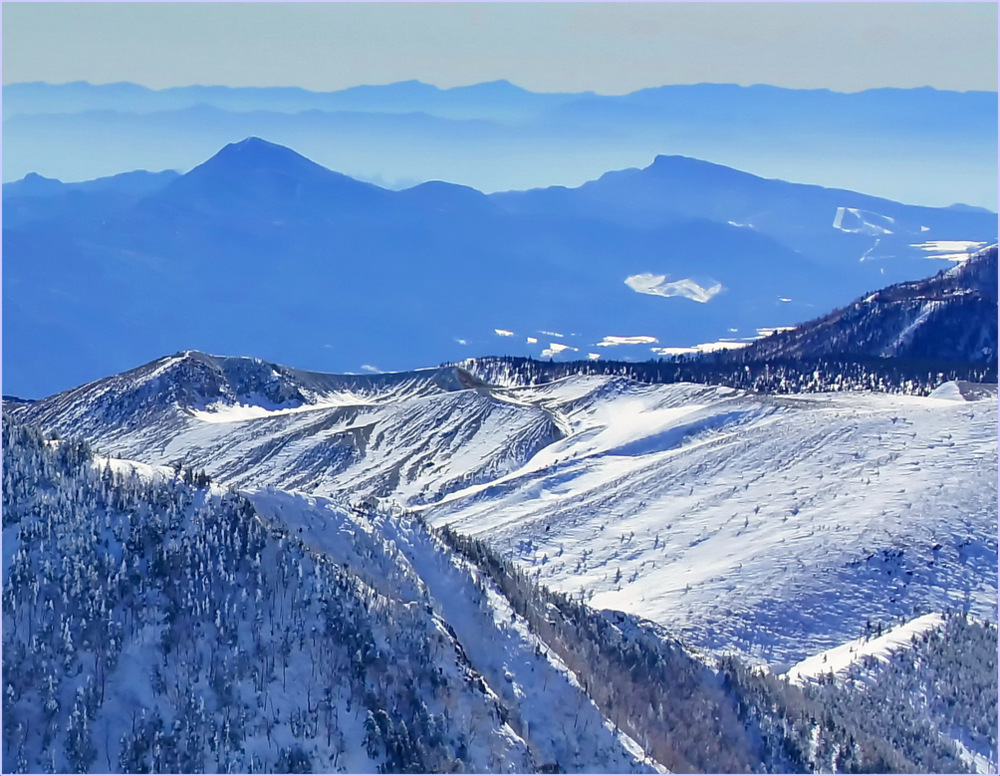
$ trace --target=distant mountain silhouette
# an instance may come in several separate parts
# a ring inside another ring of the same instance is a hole
[[[222,213],[232,215],[242,209],[242,218],[251,219],[261,215],[272,217],[281,215],[304,219],[309,215],[320,216],[331,208],[351,209],[378,206],[387,194],[383,189],[329,170],[284,147],[253,137],[226,146],[210,159],[179,178],[156,194],[151,200],[160,203],[172,203],[187,210],[197,210],[203,215]]]
[[[640,226],[654,226],[672,218],[702,218],[750,229],[775,238],[794,249],[834,265],[842,265],[845,253],[874,262],[887,257],[924,258],[925,252],[912,246],[932,240],[971,240],[992,241],[997,217],[988,211],[916,207],[850,191],[763,178],[716,164],[686,157],[661,155],[648,167],[610,172],[573,190],[562,187],[493,195],[494,199],[512,212],[573,213],[580,216],[610,218]]]
[[[892,206],[909,218],[906,206],[885,202],[848,219],[834,204],[867,204],[863,196],[764,180],[693,160],[659,159],[650,168],[609,175],[581,189],[486,196],[475,190],[437,181],[394,192],[330,171],[290,149],[255,137],[226,146],[201,165],[142,196],[121,197],[110,205],[105,192],[78,190],[61,197],[5,198],[3,312],[6,392],[36,398],[178,349],[244,353],[321,371],[400,370],[485,354],[645,359],[656,354],[650,348],[756,337],[758,328],[796,324],[885,282],[924,276],[950,263],[928,259],[903,236],[894,242],[865,231],[867,223],[882,224]],[[996,220],[988,215],[916,208],[929,229],[917,239],[996,240]],[[763,228],[734,225],[736,206],[712,210],[715,202],[759,202],[769,207]],[[7,218],[28,201],[35,208],[30,217]],[[858,260],[879,245],[878,260]]]
[[[139,170],[93,180],[67,183],[56,179],[46,178],[36,173],[30,173],[18,181],[3,184],[3,198],[30,197],[44,197],[60,195],[71,191],[94,192],[104,191],[135,195],[146,195],[159,190],[181,174],[171,170],[156,173]]]
[[[89,181],[68,183],[31,173],[19,181],[3,184],[3,221],[5,229],[20,228],[32,222],[42,220],[51,222],[55,220],[100,219],[127,209],[144,197],[162,189],[180,175],[174,171],[157,172],[134,171]]]
[[[428,180],[446,180],[490,192],[560,184],[576,186],[608,170],[644,165],[660,153],[697,157],[758,174],[874,193],[901,201],[943,205],[957,200],[996,209],[997,101],[996,92],[951,92],[932,89],[881,89],[852,93],[724,84],[669,85],[618,96],[535,93],[504,81],[444,89],[415,81],[322,93],[293,88],[183,87],[156,91],[130,84],[9,84],[4,86],[4,171],[7,181],[32,171],[64,180],[91,178],[130,169],[190,169],[224,145],[254,135],[293,147],[325,166],[358,178],[400,186]]]

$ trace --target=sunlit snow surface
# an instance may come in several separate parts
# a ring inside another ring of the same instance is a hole
[[[633,740],[607,722],[561,659],[533,634],[494,585],[472,565],[453,554],[423,526],[410,518],[394,519],[345,511],[340,504],[325,498],[266,489],[247,493],[261,514],[288,527],[310,547],[370,578],[372,585],[389,598],[429,601],[435,616],[453,628],[466,654],[482,677],[490,695],[497,697],[524,722],[520,734],[538,763],[566,762],[573,772],[666,772]],[[374,566],[381,553],[385,556],[381,567]]]
[[[760,397],[698,386],[636,386],[622,383],[616,393],[604,379],[594,379],[594,388],[606,396],[587,402],[565,401],[564,420],[574,432],[544,450],[501,482],[456,493],[426,513],[431,521],[484,537],[536,570],[544,584],[586,595],[593,606],[628,610],[679,630],[694,644],[742,652],[772,664],[793,662],[856,636],[865,619],[912,617],[914,611],[966,607],[995,619],[997,546],[997,411],[995,399],[977,402],[867,394]],[[540,396],[576,390],[580,381],[536,392]]]
[[[946,240],[937,240],[912,245],[926,252],[929,258],[948,260],[956,262],[965,262],[971,254],[986,246],[985,242]]]
[[[176,413],[151,425],[113,423],[89,435],[101,452],[160,465],[182,460],[223,483],[243,488],[278,487],[324,496],[375,497],[421,513],[429,522],[485,538],[534,572],[547,586],[585,596],[594,607],[626,610],[658,622],[696,646],[738,652],[781,669],[859,636],[866,619],[889,621],[952,607],[995,620],[997,593],[997,397],[967,402],[946,388],[928,398],[859,393],[770,396],[700,385],[645,385],[610,376],[577,376],[532,388],[445,390],[429,372],[401,376],[382,389],[328,394],[290,410],[255,410],[244,404]],[[79,418],[88,406],[68,395],[49,406],[63,418]]]
[[[845,679],[851,667],[858,665],[868,656],[882,663],[887,663],[894,652],[911,646],[911,639],[944,625],[945,621],[944,617],[937,613],[931,613],[914,619],[888,631],[881,636],[863,637],[850,641],[811,657],[794,665],[786,674],[791,682],[803,685],[809,682],[815,682],[825,675],[832,674],[835,679]]]

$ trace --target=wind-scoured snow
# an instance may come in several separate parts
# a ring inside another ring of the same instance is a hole
[[[429,521],[486,539],[536,572],[545,585],[584,596],[593,606],[631,611],[678,630],[694,645],[737,651],[775,665],[797,661],[855,636],[866,619],[908,617],[913,611],[959,607],[996,617],[996,525],[997,409],[994,401],[960,403],[942,399],[863,394],[768,397],[700,386],[638,386],[606,381],[583,397],[547,403],[572,430],[516,470],[493,482],[476,485],[423,508]]]

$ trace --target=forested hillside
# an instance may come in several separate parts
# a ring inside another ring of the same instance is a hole
[[[410,771],[533,770],[533,759],[445,624],[425,604],[381,594],[353,570],[316,553],[279,525],[265,524],[245,497],[210,487],[195,487],[173,477],[145,478],[131,470],[95,460],[84,442],[51,440],[3,418],[3,542],[4,556],[3,767],[4,771],[111,772]]]
[[[693,657],[660,626],[620,612],[593,610],[573,597],[548,591],[484,543],[444,529],[440,532],[454,548],[476,561],[502,589],[515,607],[579,676],[606,714],[674,772],[965,772],[974,764],[969,749],[981,753],[979,762],[996,761],[996,660],[997,626],[972,622],[961,615],[950,616],[943,631],[930,633],[911,650],[901,650],[885,668],[869,666],[870,684],[823,682],[800,689],[779,676],[749,668],[736,658]]]

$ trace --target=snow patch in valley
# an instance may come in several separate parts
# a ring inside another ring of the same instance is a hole
[[[550,342],[548,348],[542,350],[541,355],[544,357],[551,357],[565,351],[569,350],[578,352],[578,348],[570,346],[560,343]]]
[[[659,343],[656,337],[643,335],[635,336],[613,336],[609,335],[604,337],[601,342],[596,343],[596,347],[609,347],[623,345],[635,345],[652,344]]]
[[[721,283],[704,286],[689,278],[668,282],[666,275],[656,275],[649,273],[643,273],[630,276],[623,282],[635,291],[643,294],[667,297],[684,297],[700,303],[707,303],[724,289]]]
[[[651,351],[662,356],[670,356],[701,353],[709,353],[724,350],[728,350],[742,348],[752,343],[748,341],[720,340],[712,343],[703,343],[689,347],[657,347],[651,348]]]
[[[912,247],[922,250],[927,254],[928,258],[952,261],[958,263],[966,261],[972,254],[986,246],[987,242],[948,240],[937,240],[912,245]]]

